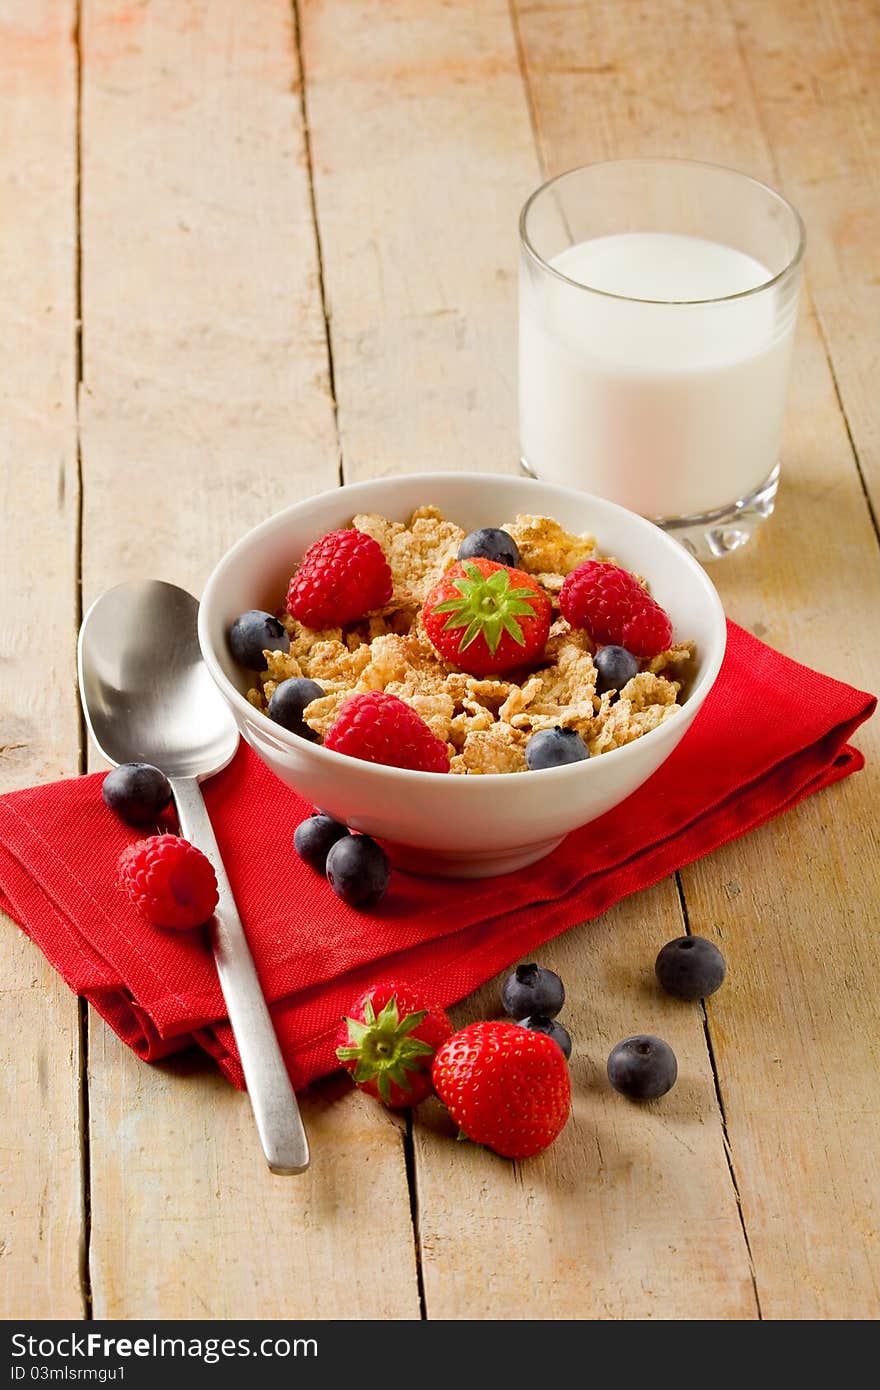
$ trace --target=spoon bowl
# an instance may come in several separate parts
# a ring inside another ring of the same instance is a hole
[[[161,768],[169,778],[194,777],[201,781],[221,770],[233,759],[240,740],[233,716],[209,674],[201,656],[197,637],[198,601],[186,591],[160,580],[121,584],[103,594],[91,607],[83,622],[79,645],[79,678],[86,721],[96,745],[107,759],[115,764],[144,760]]]

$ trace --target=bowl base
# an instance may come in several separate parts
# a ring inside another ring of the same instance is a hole
[[[560,837],[505,851],[459,851],[439,852],[382,841],[395,867],[420,876],[449,878],[481,878],[507,874],[535,863],[554,851],[565,837]]]

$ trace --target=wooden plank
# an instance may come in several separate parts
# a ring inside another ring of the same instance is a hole
[[[568,989],[563,1019],[572,1034],[573,1114],[559,1139],[542,1157],[514,1165],[472,1145],[454,1145],[454,1129],[437,1106],[415,1128],[418,1213],[426,1303],[431,1318],[744,1320],[756,1317],[755,1294],[725,1153],[723,1133],[700,1013],[662,995],[654,980],[653,963],[660,945],[683,930],[664,884],[540,949],[539,960],[559,972]],[[605,1074],[607,1055],[616,1042],[637,1031],[665,1037],[676,1053],[680,1074],[675,1089],[661,1101],[635,1105],[611,1090]],[[500,1016],[498,980],[456,1010],[457,1022]]]
[[[793,1269],[796,1277],[765,1301],[771,1317],[875,1318],[880,1310],[876,1157],[880,1136],[873,1097],[880,1052],[877,1037],[880,953],[871,924],[880,896],[876,823],[878,731],[870,726],[858,740],[870,760],[860,780],[803,809],[803,833],[792,847],[772,828],[754,846],[766,881],[773,881],[775,861],[787,853],[798,854],[804,882],[804,930],[793,934],[776,892],[759,915],[736,889],[749,887],[737,846],[723,853],[716,877],[698,874],[701,906],[713,930],[729,939],[754,991],[748,998],[718,998],[718,1034],[749,1059],[730,1094],[742,1105],[742,1092],[760,1096],[770,1112],[789,1083],[781,1077],[792,1055],[797,1058],[799,1103],[786,1128],[757,1126],[743,1134],[744,1149],[757,1169],[784,1166],[803,1200],[792,1210],[780,1187],[759,1185],[750,1194],[767,1235],[766,1261]],[[845,505],[829,458],[848,459],[847,440],[827,426],[838,395],[876,513],[880,494],[880,419],[876,398],[880,190],[874,146],[880,115],[876,77],[880,55],[880,13],[866,3],[754,4],[732,3],[739,44],[778,176],[808,224],[808,276],[821,334],[834,371],[833,391],[825,373],[799,376],[789,450],[812,464],[801,520],[821,506],[832,521],[834,549],[822,571],[837,573],[840,608],[852,603],[851,554],[863,555],[850,622],[837,625],[814,574],[796,576],[806,600],[797,649],[816,654],[870,689],[880,690],[880,662],[863,632],[880,599],[871,538],[863,524],[854,532],[851,484]],[[744,909],[765,927],[766,941],[735,931]],[[791,993],[776,994],[774,961],[782,961],[792,982]],[[775,999],[768,1016],[757,1001]]]
[[[338,451],[330,393],[290,7],[286,0],[256,0],[244,8],[234,0],[158,0],[147,7],[86,0],[83,31],[84,597],[129,576],[162,576],[199,590],[215,560],[237,535],[284,503],[335,483]],[[264,1169],[246,1099],[192,1060],[154,1070],[142,1065],[99,1023],[92,1022],[90,1052],[92,1163],[92,1275],[96,1317],[412,1317],[419,1309],[402,1137],[398,1124],[358,1095],[321,1087],[303,1101],[313,1147],[313,1166],[305,1178],[274,1179]],[[375,1218],[374,1192],[382,1191],[383,1223]]]
[[[264,1167],[248,1102],[195,1054],[153,1069],[141,1064],[100,1021],[91,1031],[90,1066],[93,1125],[93,1206],[92,1271],[95,1306],[101,1317],[182,1318],[225,1320],[328,1318],[400,1320],[420,1317],[405,1166],[403,1122],[339,1079],[315,1087],[300,1099],[312,1150],[312,1167],[299,1179],[275,1178]],[[376,1219],[380,1191],[382,1216]]]
[[[394,8],[326,1],[302,6],[307,98],[346,476],[414,468],[516,466],[513,342],[517,208],[540,177],[506,4],[401,0]],[[682,930],[677,895],[671,881],[541,954],[561,965],[572,992],[569,1017],[583,1049],[576,1065],[575,1121],[545,1160],[515,1169],[417,1122],[414,1128],[422,1268],[428,1317],[754,1317],[755,1301],[699,1015],[671,1010],[643,985],[659,945]],[[612,1042],[654,1021],[678,1048],[685,1078],[674,1102],[648,1117],[633,1115],[600,1085],[600,1068]],[[460,1019],[481,1013],[489,993],[465,1004]]]
[[[875,718],[857,737],[869,763],[853,780],[811,800],[776,823],[687,870],[684,881],[692,929],[717,940],[729,962],[731,983],[709,1005],[709,1018],[764,1316],[785,1319],[872,1319],[880,1314],[877,1161],[879,1138],[875,1082],[880,1060],[880,944],[874,929],[880,892],[876,809],[880,795],[880,729]],[[787,457],[798,460],[798,487],[785,492],[778,521],[756,568],[743,557],[720,587],[730,612],[771,631],[770,640],[796,656],[873,691],[880,689],[880,659],[864,635],[880,605],[880,565],[829,371],[815,329],[809,324],[796,365]],[[832,517],[820,567],[803,539],[816,530],[819,513]],[[852,594],[852,556],[857,556],[858,589]]]
[[[516,224],[518,210],[538,174],[509,31],[507,0],[386,3],[382,0],[305,0],[300,4],[307,107],[316,172],[315,187],[346,480],[431,469],[508,470],[516,466]]]
[[[0,286],[0,548],[3,558],[2,627],[0,631],[0,784],[4,791],[78,771],[78,718],[71,690],[75,666],[78,481],[76,447],[76,53],[71,39],[75,7],[67,0],[9,0],[0,17],[0,224],[3,228]],[[78,1005],[32,944],[4,917],[0,937],[4,1016],[0,1053],[4,1097],[0,1169],[0,1315],[7,1319],[80,1317],[84,1306],[79,1276],[82,1204],[79,1106]]]
[[[809,275],[813,298],[853,441],[876,514],[880,513],[880,419],[875,402],[878,365],[877,324],[880,317],[880,175],[876,153],[880,119],[880,9],[869,0],[775,0],[770,6],[758,0],[731,0],[739,44],[755,96],[755,102],[772,149],[774,167],[807,223]]]
[[[731,964],[731,982],[708,1008],[733,1157],[764,1316],[787,1318],[877,1316],[876,1174],[875,1027],[880,950],[867,925],[875,914],[878,889],[875,816],[876,780],[872,770],[790,813],[784,820],[711,857],[683,875],[691,927],[721,940]],[[551,169],[610,155],[667,153],[731,163],[773,179],[775,149],[768,147],[753,87],[760,84],[762,112],[784,95],[767,66],[753,84],[740,50],[752,51],[721,5],[649,2],[517,10],[541,138]],[[864,638],[880,598],[880,573],[871,525],[817,325],[806,308],[799,339],[778,513],[752,548],[712,569],[729,612],[774,646],[871,690],[880,680],[876,647]],[[861,196],[839,187],[837,213],[843,226]],[[879,731],[871,726],[858,737],[865,751],[876,756]],[[576,114],[587,109],[601,116],[586,127]],[[802,127],[795,138],[806,150],[810,140]]]
[[[542,162],[548,174],[600,159],[676,155],[744,166],[760,174],[768,165],[766,145],[756,118],[748,80],[737,51],[734,32],[722,0],[704,0],[699,4],[673,0],[663,8],[654,0],[564,0],[545,5],[541,0],[512,0],[512,14],[518,35]]]

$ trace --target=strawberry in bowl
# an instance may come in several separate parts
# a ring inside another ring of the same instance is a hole
[[[543,657],[550,627],[552,611],[550,599],[536,579],[519,569],[480,557],[457,562],[432,589],[425,599],[422,614],[425,629],[434,649],[444,660],[475,676],[481,676],[515,670],[537,662]]]

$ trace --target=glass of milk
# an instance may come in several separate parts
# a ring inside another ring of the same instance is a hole
[[[805,237],[796,210],[775,191],[740,172],[681,160],[641,159],[594,164],[562,174],[540,187],[524,206],[520,222],[521,252],[519,372],[520,438],[523,467],[534,475],[599,494],[659,522],[702,560],[739,549],[774,508],[779,475],[779,455]]]

